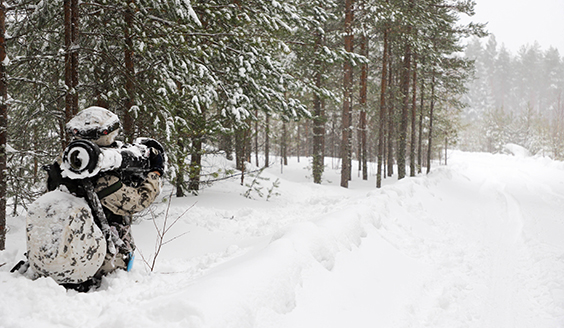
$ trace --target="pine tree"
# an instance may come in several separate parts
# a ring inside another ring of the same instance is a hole
[[[346,60],[343,69],[343,92],[342,129],[341,154],[341,187],[348,188],[348,182],[351,178],[351,147],[352,141],[351,137],[352,133],[351,129],[352,111],[352,94],[353,72],[352,63],[348,60]],[[353,49],[353,40],[354,38],[352,25],[354,17],[353,12],[353,0],[345,0],[344,42],[346,52],[352,53]]]
[[[292,49],[291,66],[292,75],[298,77],[303,95],[301,99],[304,104],[308,104],[311,109],[313,125],[312,134],[312,174],[314,183],[321,183],[324,170],[324,163],[326,143],[325,139],[326,135],[327,111],[328,103],[337,103],[337,93],[330,81],[332,67],[337,62],[342,62],[342,56],[336,48],[336,35],[340,19],[337,15],[340,11],[337,1],[301,1],[297,6],[299,19],[296,25],[296,30],[287,42]]]
[[[3,1],[0,5],[0,250],[4,250],[6,243],[6,207],[7,185],[6,171],[7,165],[7,145],[8,105],[7,78],[5,65],[7,53],[6,52],[6,42],[5,38],[6,32],[6,13],[7,9],[5,4]]]

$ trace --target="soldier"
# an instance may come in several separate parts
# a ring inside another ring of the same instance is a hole
[[[73,288],[82,291],[88,290],[93,286],[99,286],[101,277],[118,269],[130,270],[133,260],[133,254],[135,247],[131,233],[132,215],[146,209],[155,199],[160,192],[161,184],[160,180],[165,170],[166,160],[164,149],[156,140],[148,138],[140,138],[132,145],[126,145],[115,140],[120,130],[120,123],[118,117],[108,110],[100,107],[89,107],[79,113],[67,123],[66,127],[68,132],[77,140],[87,140],[98,146],[102,151],[106,149],[117,149],[122,155],[126,153],[131,156],[122,156],[121,162],[117,165],[118,169],[102,171],[88,180],[93,182],[94,197],[100,200],[89,201],[96,224],[104,231],[103,222],[107,222],[109,226],[108,247],[103,263],[94,276],[87,281],[76,283],[63,283],[68,288]],[[59,189],[63,186],[71,193],[78,197],[85,197],[87,193],[81,179],[65,174],[63,156],[58,157],[54,164],[49,167],[48,191]],[[124,174],[129,166],[135,166],[136,156],[131,153],[144,151],[149,152],[143,156],[149,159],[148,173],[141,177]],[[71,154],[78,165],[82,165],[80,155]],[[96,209],[96,203],[102,205],[102,211],[97,214]]]

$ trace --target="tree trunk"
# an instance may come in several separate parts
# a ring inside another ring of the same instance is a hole
[[[266,114],[265,125],[266,123],[265,130],[265,167],[269,167],[269,160],[270,140],[270,116],[267,112]]]
[[[313,106],[314,106],[313,127],[313,153],[312,174],[314,183],[321,184],[324,168],[325,132],[325,123],[326,121],[324,105],[318,93],[314,93]],[[322,80],[321,61],[316,55],[315,66],[317,70],[315,80],[316,86],[319,90],[322,86]],[[317,53],[323,44],[323,37],[321,33],[319,33],[318,38],[315,45],[316,49],[315,53]]]
[[[78,0],[64,0],[64,16],[65,38],[65,83],[66,87],[65,104],[65,123],[67,122],[78,113],[78,96],[76,88],[78,84],[78,50],[79,46],[78,33]],[[71,136],[65,132],[65,146],[70,142]]]
[[[402,96],[402,105],[399,135],[398,160],[397,159],[398,169],[398,179],[404,178],[406,174],[406,155],[407,135],[408,123],[409,101],[409,92],[411,61],[411,48],[409,43],[406,43],[403,65],[400,84]]]
[[[201,171],[202,148],[203,142],[202,143],[203,136],[197,136],[192,138],[192,145],[190,153],[191,153],[191,159],[189,169],[189,179],[188,190],[195,194],[199,191]]]
[[[385,180],[388,176],[387,172],[388,166],[385,164],[388,163],[388,156],[387,158],[388,153],[386,150],[388,146],[387,133],[387,131],[385,131],[383,145],[383,150],[384,148],[383,155],[383,164],[384,162],[383,169],[383,174],[382,176]],[[385,124],[386,126],[387,122],[387,120]],[[384,118],[387,119],[387,118],[388,117]]]
[[[312,143],[310,132],[311,122],[307,119],[304,124],[304,128],[305,130],[303,134],[305,138],[305,144],[303,148],[304,150],[303,157],[307,157],[311,156],[312,152],[312,148],[311,141]]]
[[[351,169],[350,165],[351,155],[351,124],[352,102],[352,78],[353,72],[352,65],[349,60],[346,60],[344,64],[343,73],[344,73],[343,84],[343,93],[342,129],[341,160],[342,158],[341,179],[341,186],[347,188],[348,188],[348,182],[351,177]],[[345,51],[353,53],[353,33],[352,29],[353,17],[353,0],[345,0],[345,12],[344,35]]]
[[[283,127],[282,125],[283,130],[282,132],[281,151],[281,156],[283,161],[283,165],[287,166],[288,165],[287,152],[287,122],[283,122]]]
[[[444,161],[445,165],[449,165],[447,164],[448,148],[448,137],[445,136],[445,146],[444,153],[445,159]]]
[[[382,173],[382,169],[384,156],[384,133],[385,129],[386,107],[386,96],[387,80],[388,42],[388,32],[387,27],[384,31],[382,66],[380,100],[379,126],[378,137],[378,157],[377,172],[376,187],[381,188]]]
[[[125,86],[127,97],[125,101],[124,120],[123,128],[126,142],[131,143],[134,137],[134,122],[131,114],[131,110],[134,105],[135,93],[134,77],[135,73],[134,68],[134,56],[132,39],[133,25],[133,13],[129,5],[128,5],[124,14],[125,24],[124,32],[125,44],[124,56],[125,66]],[[129,0],[128,4],[133,2]]]
[[[359,131],[360,130],[359,168],[362,168],[362,176],[363,180],[368,180],[367,149],[367,116],[366,112],[367,100],[367,82],[368,64],[364,63],[361,67],[360,86],[360,123]],[[363,34],[360,41],[360,53],[368,58],[368,52],[367,37]]]
[[[175,182],[176,188],[176,197],[185,197],[184,186],[185,182],[184,178],[185,170],[185,149],[183,141],[182,143],[182,138],[178,138],[177,143],[178,151],[176,157],[178,170],[177,170]]]
[[[337,155],[336,146],[335,147],[337,138],[336,133],[335,113],[333,111],[332,116],[330,121],[331,123],[331,150],[332,166],[333,170],[335,168],[334,163],[334,159],[335,159]]]
[[[394,115],[395,108],[392,96],[391,94],[389,98],[390,101],[387,107],[388,112],[387,115],[387,122],[388,126],[387,133],[387,176],[390,177],[393,175],[394,169],[393,167],[394,163],[394,158],[393,154],[394,146],[395,132],[394,128],[395,124]],[[389,60],[388,78],[389,86],[391,86],[393,82],[393,73],[392,60]],[[391,49],[389,47],[389,56],[392,57]]]
[[[427,156],[427,169],[426,173],[428,174],[430,172],[431,166],[432,142],[433,126],[433,114],[434,106],[435,98],[434,100],[435,94],[435,76],[436,72],[434,68],[432,73],[431,90],[431,96],[429,114],[429,128]]]
[[[419,119],[418,140],[417,162],[418,164],[418,173],[422,173],[422,138],[423,128],[424,106],[424,80],[425,79],[421,78],[421,85],[420,87],[421,91],[420,112]]]
[[[404,178],[406,174],[406,165],[407,161],[406,158],[408,125],[409,117],[409,107],[410,103],[409,92],[411,73],[411,65],[412,49],[409,37],[412,34],[413,28],[409,22],[408,24],[406,34],[408,37],[405,42],[405,49],[403,66],[400,86],[403,98],[402,110],[400,128],[398,163],[398,179]],[[415,0],[410,0],[408,13],[412,15],[415,4]]]
[[[259,136],[259,127],[258,110],[256,110],[255,115],[255,137],[254,141],[255,145],[255,156],[256,166],[259,167],[260,167],[259,158],[259,140],[258,142]]]
[[[230,133],[221,133],[219,139],[220,137],[219,149],[225,152],[225,156],[227,160],[233,160],[233,135]],[[230,126],[226,126],[227,129]]]
[[[245,166],[244,164],[246,156],[246,147],[247,143],[246,139],[247,131],[246,129],[236,129],[235,134],[235,149],[236,169],[244,172]]]
[[[246,140],[245,138],[247,145],[246,143],[245,150],[245,161],[249,163],[251,163],[252,153],[252,137],[251,122],[247,122],[249,127],[247,131]]]
[[[246,160],[247,149],[246,148],[248,144],[249,131],[247,127],[243,129],[237,129],[235,132],[235,151],[236,169],[241,171],[241,185],[244,185],[244,180],[246,172],[245,160]]]
[[[0,2],[0,251],[5,250],[6,240],[6,207],[7,185],[6,171],[7,165],[7,121],[8,117],[7,110],[7,101],[8,97],[7,90],[7,82],[6,69],[4,65],[6,57],[6,48],[5,35],[6,31],[5,26],[6,8],[4,2]]]
[[[296,151],[297,161],[299,164],[300,160],[301,142],[300,143],[301,134],[300,123],[301,122],[297,122],[297,134],[296,139],[297,147]]]
[[[76,90],[78,83],[78,76],[79,72],[78,61],[80,43],[79,36],[79,5],[78,0],[71,0],[71,4],[72,16],[71,20],[72,28],[72,44],[73,44],[71,53],[72,71],[71,76],[72,82],[72,86],[74,90],[72,101],[72,108],[73,116],[78,113],[78,90]]]
[[[416,157],[415,153],[416,135],[416,104],[417,100],[416,96],[417,90],[417,67],[416,56],[414,56],[413,61],[413,75],[412,79],[413,83],[412,97],[411,116],[411,131],[410,154],[410,176],[413,177],[416,175]]]

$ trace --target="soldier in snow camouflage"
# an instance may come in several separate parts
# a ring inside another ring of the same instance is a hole
[[[160,178],[165,168],[166,160],[164,149],[159,143],[152,139],[147,138],[148,142],[142,143],[149,152],[149,173],[144,176],[144,180],[134,184],[122,181],[123,175],[116,171],[111,170],[100,173],[93,180],[94,190],[98,197],[112,234],[119,236],[119,241],[115,251],[108,249],[102,265],[93,278],[98,279],[102,276],[117,269],[126,269],[133,253],[135,247],[131,233],[131,225],[132,215],[146,209],[155,199],[160,192],[161,186]],[[81,112],[67,123],[67,130],[77,139],[87,139],[102,148],[114,148],[121,149],[124,145],[114,140],[119,132],[120,125],[117,116],[104,108],[96,107],[90,107]],[[55,190],[62,184],[73,194],[79,197],[84,197],[84,191],[76,180],[61,176],[61,156],[49,169],[48,190]]]

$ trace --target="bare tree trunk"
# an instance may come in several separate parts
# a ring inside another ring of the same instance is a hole
[[[449,165],[447,164],[448,148],[448,138],[449,137],[445,136],[445,146],[444,151],[445,161],[444,159],[445,165]]]
[[[427,156],[427,169],[426,173],[428,174],[430,172],[431,166],[432,144],[433,124],[433,114],[434,106],[435,98],[434,100],[435,94],[435,76],[436,72],[434,68],[432,73],[431,92],[431,96],[429,114],[429,128]]]
[[[229,133],[224,132],[226,133],[221,133],[219,139],[219,149],[225,152],[225,156],[227,160],[233,160],[233,134]],[[225,128],[229,128],[228,124]]]
[[[332,166],[333,170],[335,168],[334,163],[334,159],[336,158],[337,154],[335,147],[337,138],[336,135],[336,116],[334,112],[331,114],[332,117],[330,121],[331,123],[331,150]]]
[[[305,130],[303,134],[304,134],[305,138],[304,153],[303,152],[304,157],[308,157],[311,156],[312,152],[312,140],[310,136],[310,130],[311,124],[309,120],[306,120],[304,126]]]
[[[5,26],[6,8],[3,0],[0,4],[0,250],[5,250],[6,240],[6,207],[7,185],[6,177],[7,159],[7,121],[8,117],[7,112],[7,101],[8,97],[7,90],[7,82],[6,69],[4,65],[6,57],[6,48],[5,35],[6,31]]]
[[[270,140],[270,116],[267,112],[265,122],[266,126],[265,127],[265,167],[269,167],[269,160]]]
[[[248,123],[248,129],[246,137],[246,141],[247,143],[245,147],[245,161],[249,163],[251,163],[252,151],[252,132],[251,127],[252,125],[250,121]]]
[[[283,165],[287,166],[288,165],[287,152],[287,122],[284,121],[282,126],[283,130],[281,146],[281,154],[283,161]]]
[[[246,156],[247,136],[248,133],[246,128],[242,129],[236,129],[235,134],[235,140],[236,170],[244,171],[245,166],[244,164]]]
[[[351,169],[350,165],[351,155],[351,124],[352,102],[352,82],[353,70],[350,61],[346,60],[344,64],[343,73],[344,73],[343,84],[343,92],[342,129],[342,133],[341,156],[342,160],[341,177],[341,186],[347,188],[348,188],[348,182],[351,177]],[[345,12],[344,35],[345,51],[349,52],[353,52],[353,33],[352,29],[353,17],[353,0],[345,0]]]
[[[384,31],[382,66],[380,100],[379,126],[378,137],[378,156],[376,186],[377,188],[381,188],[382,174],[382,170],[384,155],[384,138],[386,111],[386,101],[387,75],[388,47],[388,32],[387,27]]]
[[[313,142],[313,158],[312,171],[313,175],[314,183],[320,184],[322,180],[322,176],[324,171],[325,138],[325,111],[323,107],[323,103],[318,95],[314,95],[314,113]]]
[[[394,169],[393,167],[394,163],[394,158],[393,154],[394,146],[395,134],[394,123],[394,114],[395,108],[392,96],[390,95],[389,99],[390,101],[387,107],[388,111],[387,120],[388,127],[387,132],[387,176],[390,177],[393,175]],[[393,73],[392,60],[389,60],[389,64],[388,77],[389,87],[393,82]],[[392,57],[391,49],[389,47],[388,51],[390,52],[389,56]]]
[[[417,67],[416,56],[414,56],[413,61],[413,76],[412,78],[413,82],[411,114],[411,131],[410,154],[410,176],[413,177],[416,175],[416,157],[415,153],[416,135],[416,111],[417,96],[416,98],[417,92]]]
[[[409,43],[406,43],[400,86],[403,100],[402,103],[401,116],[399,134],[398,161],[397,159],[398,169],[398,179],[404,178],[406,174],[406,157],[407,135],[408,123],[409,101],[409,92],[411,61],[411,48]]]
[[[125,101],[124,120],[124,124],[123,124],[125,139],[128,143],[132,142],[134,137],[134,122],[131,114],[131,110],[134,105],[135,91],[134,79],[135,74],[134,67],[134,57],[132,37],[131,33],[133,30],[133,13],[129,5],[128,5],[124,14],[125,22],[124,34],[125,42],[125,51],[124,55],[125,67],[125,88],[127,93],[127,97]],[[133,2],[129,0],[128,4]]]
[[[418,164],[418,173],[422,173],[422,138],[423,128],[424,106],[424,80],[425,79],[421,78],[421,85],[420,87],[421,91],[420,112],[419,119],[418,140],[417,162]]]
[[[177,156],[176,161],[177,159],[177,165],[178,169],[176,173],[175,186],[176,184],[176,197],[185,197],[184,186],[185,182],[184,178],[185,170],[185,148],[181,138],[178,138],[177,142],[178,150]]]
[[[248,127],[243,129],[236,129],[235,134],[235,151],[236,169],[241,171],[241,185],[244,185],[244,181],[246,170],[245,162],[246,158],[247,150],[246,148],[248,144],[249,131]]]
[[[67,88],[65,98],[65,122],[67,122],[78,113],[78,95],[76,90],[78,83],[78,51],[79,47],[78,32],[78,0],[64,0],[64,16],[65,38],[65,84]],[[65,146],[70,142],[71,136],[65,132]]]
[[[324,105],[319,95],[315,92],[313,102],[314,110],[313,125],[313,155],[312,172],[314,183],[321,184],[324,167],[325,141],[325,123],[326,121]],[[315,66],[317,70],[315,79],[316,87],[321,89],[322,83],[321,60],[316,57]],[[324,42],[323,40],[323,36],[320,32],[315,45],[316,49],[315,54],[321,48]]]
[[[368,66],[367,62],[361,66],[360,87],[360,109],[361,107],[360,116],[360,135],[359,168],[362,168],[362,176],[363,180],[368,180],[367,149],[367,115],[366,111],[367,101],[367,86]],[[368,57],[368,52],[367,37],[363,34],[360,40],[360,53],[366,57]],[[364,8],[364,0],[363,2],[363,10]]]
[[[384,147],[383,158],[384,163],[383,168],[383,177],[385,180],[388,176],[388,166],[385,164],[388,163],[388,153],[386,150],[388,146],[388,138],[387,131],[385,131],[383,147]],[[387,124],[387,120],[385,124],[386,126]]]
[[[256,110],[255,115],[256,116],[255,121],[255,141],[254,139],[255,145],[255,156],[256,166],[259,167],[260,167],[259,158],[259,143],[258,138],[259,140],[259,125],[258,110]]]
[[[71,0],[71,4],[72,16],[71,20],[72,28],[72,49],[71,53],[72,71],[71,75],[72,85],[74,92],[72,100],[72,111],[75,116],[78,112],[78,90],[76,90],[78,83],[78,74],[79,66],[78,68],[79,42],[79,5],[78,0]]]
[[[297,148],[296,152],[297,160],[298,164],[300,162],[300,158],[301,144],[300,140],[301,136],[300,122],[297,122],[297,134],[296,138]]]
[[[197,136],[192,138],[192,145],[190,151],[191,156],[189,170],[189,179],[188,190],[196,194],[199,190],[200,183],[202,154],[203,136]]]

